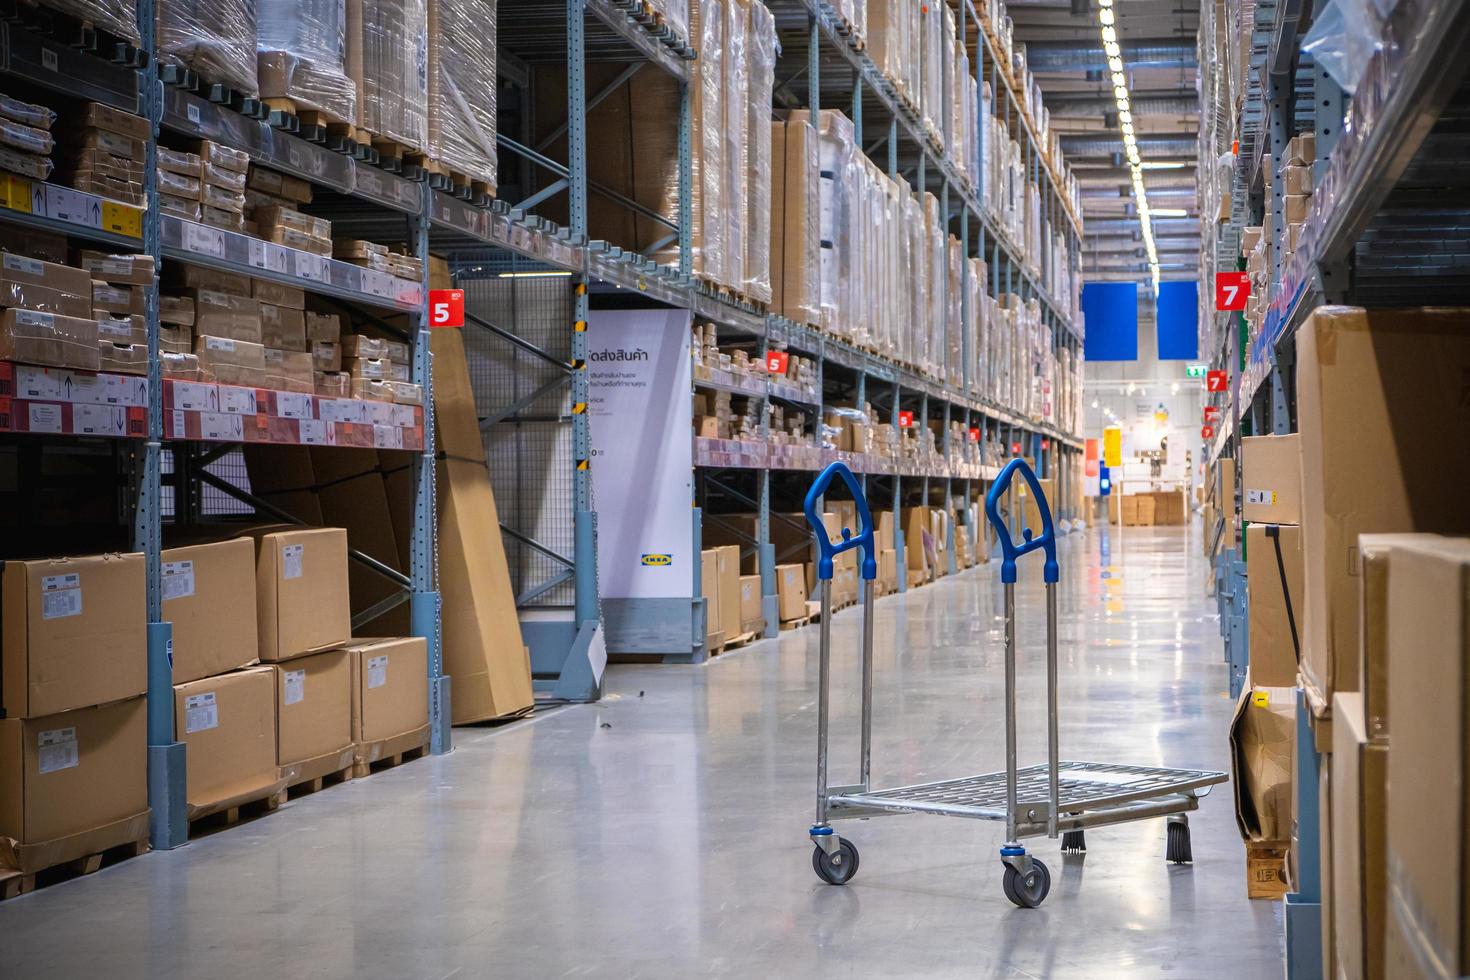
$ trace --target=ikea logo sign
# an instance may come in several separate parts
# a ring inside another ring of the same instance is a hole
[[[666,567],[672,565],[672,556],[668,554],[651,553],[641,555],[641,564],[645,566],[656,567]]]

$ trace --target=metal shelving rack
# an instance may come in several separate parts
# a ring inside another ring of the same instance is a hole
[[[1297,254],[1272,268],[1266,319],[1254,337],[1239,314],[1211,314],[1204,329],[1213,367],[1230,371],[1230,391],[1215,399],[1224,419],[1207,459],[1238,458],[1241,435],[1290,433],[1296,429],[1294,377],[1295,333],[1315,307],[1330,302],[1372,307],[1462,305],[1470,279],[1470,260],[1448,242],[1461,243],[1470,214],[1462,150],[1465,123],[1470,117],[1470,80],[1465,59],[1456,56],[1470,39],[1470,7],[1455,0],[1401,0],[1384,26],[1383,39],[1351,96],[1300,50],[1314,7],[1310,0],[1257,0],[1229,6],[1251,23],[1251,75],[1240,114],[1232,122],[1240,150],[1230,177],[1230,219],[1218,226],[1213,268],[1206,264],[1202,294],[1212,293],[1214,271],[1236,270],[1243,227],[1261,225],[1281,256],[1285,232],[1278,179],[1274,201],[1263,197],[1263,173],[1278,173],[1288,138],[1310,125],[1316,136],[1313,203]],[[1295,892],[1287,896],[1285,921],[1288,977],[1322,977],[1319,755],[1315,752],[1310,707],[1298,690],[1295,786],[1298,866]],[[1214,569],[1233,694],[1238,693],[1249,663],[1246,628],[1247,599],[1243,542],[1238,534],[1223,546]],[[1210,131],[1201,140],[1218,149],[1220,132]]]
[[[106,248],[150,255],[155,261],[182,261],[292,285],[361,310],[408,317],[402,337],[413,345],[412,379],[425,390],[425,407],[380,404],[166,380],[161,376],[157,281],[144,288],[150,369],[147,377],[122,383],[126,401],[92,404],[48,390],[22,365],[0,364],[0,385],[7,389],[6,429],[71,450],[107,436],[125,471],[133,548],[146,556],[148,635],[148,775],[152,846],[169,849],[187,841],[185,745],[174,741],[170,624],[163,620],[160,558],[163,525],[169,515],[197,517],[202,486],[278,519],[296,519],[220,474],[217,464],[242,443],[412,449],[415,484],[411,569],[404,575],[354,550],[350,554],[403,588],[411,604],[412,632],[429,640],[432,752],[449,751],[449,679],[442,673],[435,557],[435,459],[425,291],[431,195],[426,185],[371,169],[348,157],[161,81],[154,62],[155,8],[152,0],[139,0],[137,12],[141,47],[124,58],[102,49],[92,51],[14,21],[0,25],[0,74],[64,97],[96,101],[149,119],[155,136],[146,143],[145,207],[132,207],[56,185],[7,176],[0,180],[0,220],[51,231]],[[254,160],[338,193],[355,210],[397,214],[392,236],[410,243],[423,261],[424,283],[404,280],[160,213],[154,163],[162,129],[184,136],[205,137],[249,152]],[[58,423],[43,435],[27,422],[37,407],[55,405]],[[214,397],[196,406],[186,402],[210,389]]]

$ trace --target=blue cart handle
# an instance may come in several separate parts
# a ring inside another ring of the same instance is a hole
[[[1045,549],[1044,579],[1046,583],[1056,583],[1059,579],[1059,567],[1056,555],[1055,532],[1048,502],[1033,471],[1023,458],[1016,457],[1008,462],[997,477],[986,497],[986,515],[997,531],[1002,551],[1001,579],[1003,583],[1014,583],[1016,579],[1016,562],[1019,557],[1038,549]],[[1024,541],[1018,546],[1013,543],[1008,528],[999,513],[999,502],[1018,470],[1026,480],[1035,496],[1042,523],[1042,533],[1033,539],[1030,527],[1023,529]]]
[[[864,547],[864,558],[861,564],[861,574],[864,580],[875,580],[877,571],[874,544],[874,528],[867,501],[856,478],[846,464],[839,461],[828,465],[816,479],[805,497],[804,506],[805,515],[814,532],[819,551],[817,577],[822,580],[831,580],[833,573],[833,558],[840,553],[859,547]],[[829,538],[825,526],[817,509],[818,502],[838,475],[843,479],[855,501],[861,532],[854,537],[849,528],[843,527],[843,540],[835,545]]]

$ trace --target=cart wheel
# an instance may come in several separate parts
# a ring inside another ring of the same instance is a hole
[[[1085,835],[1083,830],[1065,832],[1062,837],[1061,848],[1062,853],[1086,853]]]
[[[1008,864],[1005,868],[1003,886],[1006,897],[1016,905],[1023,908],[1038,908],[1049,892],[1050,875],[1046,865],[1038,859],[1032,858],[1030,871],[1022,874]]]
[[[1192,863],[1192,852],[1189,826],[1187,821],[1181,820],[1177,821],[1171,818],[1168,822],[1167,827],[1166,860],[1171,863],[1178,864]]]
[[[836,854],[830,855],[820,846],[814,846],[812,862],[814,871],[822,880],[831,885],[844,885],[856,874],[859,864],[859,854],[852,842],[843,838],[839,838],[839,846]]]

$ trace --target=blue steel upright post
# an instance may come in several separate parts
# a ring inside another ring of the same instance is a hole
[[[155,849],[170,849],[188,842],[185,744],[175,741],[171,624],[163,620],[161,586],[161,445],[163,437],[163,408],[157,277],[144,289],[146,326],[149,351],[147,433],[143,448],[143,473],[138,489],[133,531],[134,548],[144,554],[146,567],[148,788],[150,810],[150,844]],[[151,257],[157,271],[161,258],[161,217],[157,196],[157,139],[162,116],[162,83],[153,74],[156,39],[154,0],[137,0],[137,23],[148,70],[139,73],[144,114],[149,122],[151,136],[145,150],[143,235],[144,253]]]

